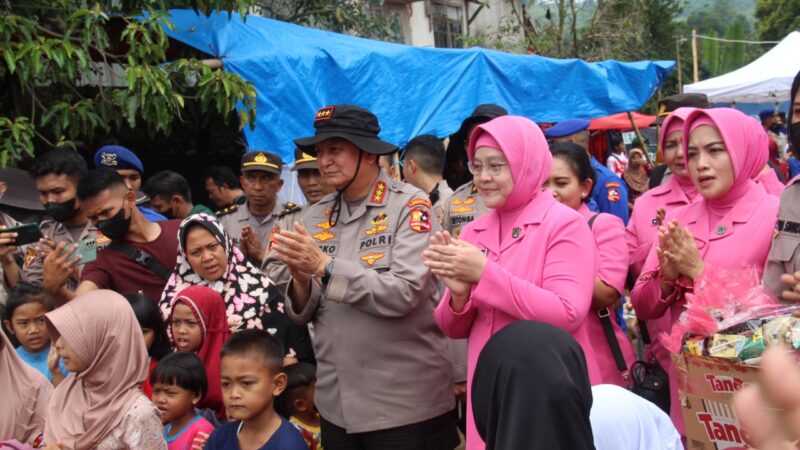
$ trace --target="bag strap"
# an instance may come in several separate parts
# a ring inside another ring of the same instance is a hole
[[[620,346],[613,328],[610,316],[610,312],[608,308],[602,308],[597,310],[598,316],[603,327],[604,333],[611,349],[616,365],[626,384],[630,387],[630,372],[624,359]]]
[[[598,316],[603,327],[604,333],[611,349],[616,365],[626,384],[630,387],[630,373],[624,358],[618,341],[612,325],[609,308],[602,308],[597,310]],[[590,230],[591,229],[595,221],[600,214],[599,212],[590,218],[588,222]]]
[[[105,247],[105,250],[111,250],[123,254],[136,263],[148,269],[164,281],[168,280],[172,272],[172,270],[163,265],[151,255],[144,250],[138,249],[118,241],[112,241],[109,245]]]

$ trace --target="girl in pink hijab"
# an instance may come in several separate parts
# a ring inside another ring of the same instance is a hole
[[[70,374],[56,388],[50,400],[45,431],[45,440],[48,449],[80,450],[85,449],[111,450],[124,449],[136,450],[167,449],[159,412],[140,389],[147,374],[147,351],[136,316],[128,303],[121,295],[109,290],[96,290],[80,296],[46,315],[48,330],[59,356]]]
[[[482,200],[491,211],[465,227],[459,239],[454,239],[445,231],[432,236],[430,248],[423,253],[424,261],[448,288],[435,313],[435,320],[446,335],[455,339],[468,338],[468,386],[467,448],[472,450],[486,447],[475,429],[471,404],[472,380],[478,355],[490,337],[510,323],[520,320],[534,320],[553,324],[572,334],[585,352],[590,379],[597,382],[599,374],[585,324],[591,301],[596,271],[597,253],[593,236],[581,214],[555,200],[549,192],[543,192],[542,186],[550,174],[552,159],[543,133],[535,123],[523,117],[503,116],[476,127],[469,142],[469,167]]]
[[[647,320],[670,318],[665,331],[669,332],[685,307],[684,294],[699,289],[704,271],[713,266],[724,268],[751,266],[763,271],[777,217],[778,198],[767,193],[764,188],[753,180],[767,161],[767,147],[759,145],[760,137],[752,125],[753,119],[736,110],[727,107],[707,110],[695,110],[686,117],[682,136],[683,153],[690,178],[701,197],[695,202],[667,213],[665,224],[658,228],[658,238],[649,254],[631,295],[632,302],[639,318]],[[676,399],[677,387],[673,370],[669,370],[672,395],[672,417],[677,428],[683,433],[683,424]]]
[[[41,373],[22,360],[3,331],[0,331],[0,396],[3,402],[3,406],[0,410],[0,441],[15,440],[34,447],[41,445],[48,402],[53,391],[53,386]]]

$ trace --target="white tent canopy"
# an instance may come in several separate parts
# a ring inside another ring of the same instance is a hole
[[[800,70],[800,32],[796,31],[790,34],[774,47],[755,61],[739,69],[720,76],[684,86],[684,93],[703,93],[707,95],[712,103],[724,102],[757,103],[782,102],[789,99],[791,85],[794,78]]]

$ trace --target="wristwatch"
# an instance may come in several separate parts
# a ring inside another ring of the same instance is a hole
[[[334,264],[335,260],[332,256],[326,265],[325,264],[324,270],[324,274],[321,280],[322,284],[324,288],[327,284],[332,274]]]

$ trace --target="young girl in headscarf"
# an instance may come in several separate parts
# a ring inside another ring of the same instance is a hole
[[[140,390],[147,373],[147,352],[138,322],[129,304],[121,295],[109,290],[97,290],[82,295],[46,315],[49,333],[59,355],[70,374],[56,388],[49,403],[45,434],[46,448],[115,450],[120,449],[140,450],[167,449],[163,436],[161,420],[157,409]]]
[[[228,324],[232,332],[248,329],[265,329],[281,341],[284,345],[288,356],[303,361],[315,361],[307,328],[296,326],[285,313],[284,299],[271,279],[249,262],[225,232],[215,217],[204,214],[196,214],[186,218],[179,227],[179,253],[176,266],[168,281],[159,303],[163,317],[169,317],[173,301],[177,293],[190,286],[207,286],[222,295]]]
[[[755,267],[759,272],[763,271],[776,221],[778,200],[753,180],[766,163],[767,151],[753,125],[753,119],[734,109],[719,108],[707,110],[695,110],[688,115],[684,123],[682,141],[684,158],[689,175],[701,198],[687,206],[668,213],[649,254],[630,297],[638,316],[645,320],[668,318],[664,331],[668,332],[683,311],[687,292],[696,292],[700,287],[703,273],[711,267],[731,268],[745,266]],[[673,370],[669,370],[672,395],[672,418],[679,430],[683,432],[683,424],[679,414],[680,404],[676,400],[677,385]]]
[[[542,192],[542,186],[551,171],[552,159],[544,135],[535,123],[523,117],[505,116],[477,126],[469,142],[470,168],[480,195],[490,212],[464,228],[459,241],[443,231],[432,237],[432,244],[423,255],[424,261],[448,288],[435,313],[436,322],[447,336],[457,339],[468,338],[468,388],[471,382],[478,354],[490,336],[510,323],[523,319],[547,322],[565,329],[575,337],[586,353],[590,378],[600,380],[585,322],[590,307],[596,271],[597,257],[596,245],[584,218],[574,210],[557,202],[549,192]],[[472,408],[468,407],[467,430],[467,449],[482,449],[484,445],[475,429]]]
[[[220,294],[205,286],[193,286],[183,290],[177,294],[173,302],[168,322],[169,327],[176,350],[180,352],[194,352],[203,362],[206,369],[208,384],[208,391],[198,407],[211,409],[219,419],[225,419],[225,410],[222,397],[220,379],[220,350],[231,333],[227,325],[224,307]]]
[[[15,350],[12,344],[4,332],[0,331],[0,396],[3,400],[3,406],[0,410],[0,441],[9,440],[16,440],[22,443],[37,447],[41,444],[48,402],[53,391],[53,386],[42,374],[22,360]]]
[[[591,311],[585,320],[600,373],[600,382],[627,387],[632,384],[630,377],[625,378],[619,368],[614,355],[614,347],[618,348],[626,369],[635,361],[633,348],[629,339],[616,322],[614,312],[623,292],[628,269],[628,257],[625,241],[625,227],[621,219],[611,214],[592,212],[586,204],[590,198],[596,176],[587,152],[577,144],[563,142],[552,144],[553,164],[551,173],[546,185],[557,200],[581,214],[589,224],[597,245],[599,262],[592,297]],[[611,327],[616,343],[615,347],[609,342],[604,330],[604,321]]]

